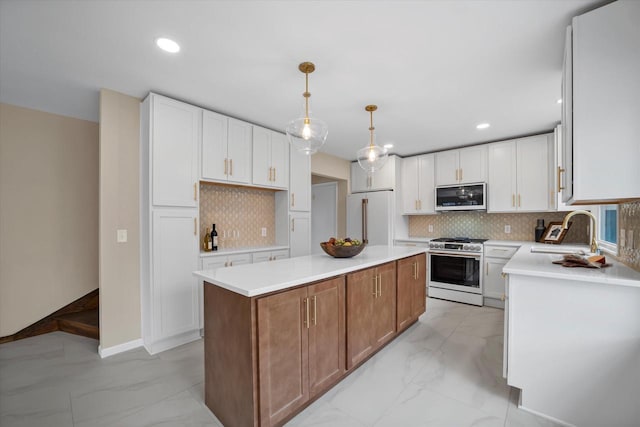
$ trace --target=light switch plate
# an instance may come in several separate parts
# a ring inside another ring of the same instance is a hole
[[[261,235],[262,237],[266,237],[267,235],[267,231],[266,227],[262,227],[261,230]]]
[[[510,225],[505,225],[504,228],[504,232],[508,234],[511,233],[511,229]]]
[[[117,232],[117,242],[119,243],[123,243],[127,242],[128,238],[127,233],[127,229],[118,229]]]
[[[434,229],[433,225],[431,223],[430,225],[429,223],[428,228],[429,233],[432,233]]]

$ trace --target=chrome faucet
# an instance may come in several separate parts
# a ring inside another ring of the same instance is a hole
[[[564,217],[562,225],[563,229],[568,229],[569,225],[569,219],[575,215],[579,214],[583,214],[589,216],[591,220],[590,225],[590,234],[591,240],[590,245],[590,252],[594,253],[598,253],[598,248],[596,240],[596,219],[594,215],[590,212],[585,210],[576,210],[570,212]]]

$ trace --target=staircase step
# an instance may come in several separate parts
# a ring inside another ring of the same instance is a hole
[[[77,312],[64,314],[56,317],[58,324],[60,330],[66,332],[91,338],[99,339],[99,314],[98,309],[94,309]]]

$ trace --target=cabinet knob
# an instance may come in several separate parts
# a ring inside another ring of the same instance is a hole
[[[507,295],[503,294],[502,293],[501,300],[502,301],[504,302],[506,300],[506,296]]]

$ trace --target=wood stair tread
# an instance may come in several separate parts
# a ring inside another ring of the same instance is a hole
[[[60,330],[71,333],[88,337],[90,338],[99,339],[99,314],[98,309],[93,309],[77,312],[63,314],[55,317],[58,323]]]

